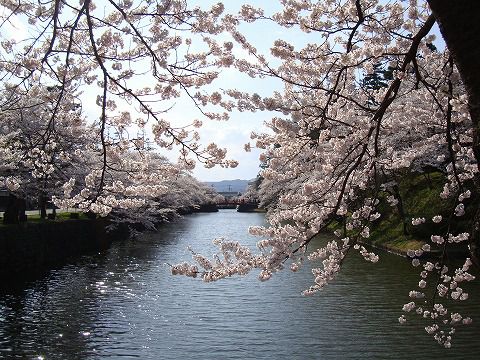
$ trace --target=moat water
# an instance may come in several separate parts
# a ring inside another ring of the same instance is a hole
[[[378,264],[367,263],[355,253],[348,257],[337,280],[313,297],[303,297],[300,292],[310,286],[313,279],[308,266],[295,273],[285,271],[274,276],[267,282],[259,282],[255,274],[207,284],[195,279],[170,275],[168,264],[190,259],[189,245],[208,256],[216,251],[210,241],[216,237],[223,236],[254,245],[257,240],[247,234],[247,226],[263,224],[264,214],[238,213],[233,210],[223,210],[217,213],[194,214],[162,227],[158,233],[145,234],[137,239],[114,243],[107,251],[78,258],[66,265],[19,284],[0,287],[0,359],[9,359],[259,359],[477,359],[480,352],[480,287],[475,284],[470,294],[470,300],[459,309],[474,318],[473,324],[459,329],[453,340],[452,349],[443,349],[422,329],[428,323],[416,320],[401,326],[398,321],[404,303],[409,302],[408,291],[416,288],[418,276],[406,259],[381,252]]]

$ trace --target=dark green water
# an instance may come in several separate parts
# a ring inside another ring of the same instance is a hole
[[[69,265],[51,271],[37,280],[0,290],[0,358],[55,359],[305,359],[478,359],[480,352],[479,334],[480,310],[478,284],[471,294],[468,307],[475,324],[458,330],[451,350],[442,349],[423,329],[424,324],[399,325],[397,321],[404,303],[409,301],[407,292],[415,287],[419,279],[405,259],[383,253],[378,264],[368,264],[358,256],[349,257],[338,280],[313,297],[304,297],[299,293],[310,285],[312,278],[308,268],[296,273],[286,271],[261,284],[254,273],[242,279],[238,278],[207,284],[195,279],[171,276],[165,263],[176,263],[190,258],[187,246],[209,255],[214,251],[211,241],[214,237],[225,236],[253,244],[257,241],[246,233],[248,225],[263,224],[263,214],[237,213],[230,209],[211,214],[195,214],[162,228],[159,234],[147,234],[136,240],[116,243],[106,252],[81,258]]]

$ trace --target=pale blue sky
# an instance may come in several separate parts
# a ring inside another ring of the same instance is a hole
[[[239,161],[238,168],[228,169],[217,167],[206,169],[199,163],[193,173],[200,181],[216,181],[226,179],[254,179],[259,171],[259,151],[255,149],[248,153],[244,149],[244,144],[250,141],[250,132],[265,130],[264,121],[272,117],[272,113],[262,112],[253,113],[249,112],[242,113],[235,111],[230,114],[230,120],[226,122],[213,121],[202,118],[192,105],[187,99],[184,104],[178,103],[171,111],[168,116],[172,119],[189,117],[194,118],[198,117],[202,120],[204,125],[200,132],[204,143],[215,142],[222,148],[227,148],[229,158]],[[245,75],[232,69],[223,71],[218,81],[214,82],[212,91],[231,88],[235,88],[239,90],[256,92],[264,96],[268,96],[275,90],[281,91],[282,85],[280,81],[274,81],[270,79],[252,79]],[[242,27],[242,31],[248,40],[252,41],[260,52],[268,55],[270,46],[274,40],[280,37],[280,28],[264,24],[252,24]],[[266,14],[280,8],[278,1],[258,1],[230,0],[224,1],[226,12],[237,12],[243,4],[248,3],[266,8]],[[188,1],[193,6],[199,6],[206,9],[219,2],[218,1],[206,0]],[[176,159],[176,154],[171,154],[171,160]]]

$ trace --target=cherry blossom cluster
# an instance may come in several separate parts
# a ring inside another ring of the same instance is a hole
[[[213,256],[213,260],[210,260],[200,254],[196,253],[192,250],[192,259],[199,265],[191,265],[187,263],[183,263],[171,266],[171,271],[173,275],[181,275],[194,276],[201,275],[203,281],[208,282],[214,281],[237,274],[244,275],[248,273],[253,269],[258,268],[263,268],[259,275],[259,280],[266,280],[271,277],[271,272],[266,266],[265,261],[266,257],[262,255],[253,255],[251,250],[248,247],[242,246],[237,242],[233,241],[229,241],[223,238],[217,238],[212,243],[218,247],[219,252]]]
[[[0,156],[3,163],[2,174],[7,174],[5,184],[11,192],[23,198],[34,202],[49,195],[58,193],[59,187],[65,180],[68,172],[71,176],[83,167],[83,158],[81,149],[86,145],[89,134],[89,130],[77,108],[73,106],[74,100],[74,94],[64,95],[68,103],[59,104],[53,99],[59,90],[55,88],[47,88],[40,86],[32,86],[27,93],[15,92],[10,89],[1,94],[2,104],[0,111],[0,118],[2,122],[2,127],[0,131]],[[59,118],[54,123],[50,115],[55,112]]]
[[[77,208],[85,212],[92,212],[103,217],[108,216],[115,222],[138,222],[151,227],[165,216],[170,216],[179,209],[186,208],[214,201],[213,194],[208,194],[209,190],[179,168],[171,164],[163,158],[143,151],[141,157],[127,150],[120,158],[117,153],[112,155],[119,170],[110,169],[105,173],[101,167],[92,170],[82,179],[71,178],[68,182],[64,183],[62,196],[54,196],[53,200],[57,206],[64,208]],[[102,187],[101,195],[97,190]]]
[[[448,267],[439,263],[433,263],[427,260],[423,265],[423,269],[420,274],[421,279],[418,284],[419,290],[414,290],[410,291],[409,296],[417,301],[412,301],[404,305],[402,310],[406,313],[412,313],[431,320],[432,324],[425,327],[425,331],[434,337],[437,342],[447,348],[451,347],[452,343],[452,336],[455,332],[457,327],[461,325],[467,325],[473,322],[471,318],[448,310],[447,305],[437,302],[437,296],[443,298],[447,304],[449,299],[455,301],[464,301],[468,299],[468,293],[461,286],[461,282],[469,282],[476,278],[468,272],[472,264],[471,258],[467,258],[462,266],[456,269],[451,274]],[[432,298],[426,297],[424,292],[427,287],[429,277],[436,286],[435,291],[437,295]],[[401,324],[407,322],[407,317],[403,315],[398,319]]]

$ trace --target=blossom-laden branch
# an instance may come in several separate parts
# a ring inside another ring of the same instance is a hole
[[[448,50],[440,51],[435,45],[435,35],[431,33],[436,19],[425,2],[401,1],[352,0],[323,2],[297,1],[282,1],[283,10],[268,16],[263,10],[244,5],[236,17],[232,16],[225,26],[236,43],[248,53],[248,57],[236,58],[233,67],[253,78],[274,78],[283,81],[284,89],[268,97],[235,89],[225,90],[226,99],[220,104],[229,109],[236,108],[241,111],[273,111],[277,112],[268,123],[270,131],[262,134],[252,133],[252,139],[257,148],[265,149],[260,159],[265,165],[260,175],[262,179],[258,195],[268,210],[269,226],[251,228],[249,232],[262,238],[257,245],[261,251],[262,257],[242,256],[242,251],[229,258],[205,269],[205,260],[200,261],[200,271],[210,280],[258,269],[262,280],[283,269],[287,260],[294,271],[308,259],[322,263],[313,269],[314,283],[304,294],[316,293],[337,275],[346,256],[356,250],[368,261],[376,262],[379,258],[360,244],[370,236],[370,230],[381,216],[379,203],[385,196],[394,205],[399,202],[388,188],[398,173],[421,171],[433,168],[445,174],[447,180],[441,196],[454,204],[452,210],[456,217],[465,214],[465,196],[478,174],[477,160],[472,149],[472,124],[464,85]],[[297,44],[284,39],[275,40],[269,54],[260,54],[252,39],[248,39],[238,30],[243,24],[269,22],[286,33],[296,32]],[[429,310],[415,311],[434,322],[425,330],[446,348],[451,345],[451,334],[446,333],[434,324],[446,314],[446,305],[434,303]],[[323,248],[306,250],[312,240],[334,221],[343,223],[343,229],[338,229],[339,242],[328,241]],[[431,268],[438,270],[442,280],[453,277],[444,256]],[[462,232],[454,234],[451,230],[445,240],[449,245],[468,240],[469,236]],[[453,271],[467,281],[474,279],[468,272],[469,259],[463,267]],[[451,320],[452,327],[471,322],[456,314]],[[462,299],[461,290],[450,284],[453,299]],[[229,248],[234,255],[242,246],[236,243]],[[187,265],[175,269],[176,274],[188,272]],[[424,249],[438,245],[436,236]],[[423,222],[415,218],[415,225]]]
[[[178,148],[180,167],[166,173],[168,177],[193,169],[197,161],[207,166],[236,167],[237,161],[226,159],[226,150],[213,143],[202,146],[197,128],[203,123],[199,119],[178,125],[165,119],[167,112],[183,93],[204,118],[218,120],[227,120],[227,112],[211,113],[195,98],[194,93],[211,84],[218,77],[219,65],[229,62],[232,47],[220,45],[210,37],[222,31],[221,19],[224,8],[220,3],[207,10],[189,9],[183,0],[147,1],[108,1],[100,4],[89,0],[82,1],[54,0],[43,2],[22,0],[18,1],[2,1],[0,64],[0,76],[2,80],[0,108],[4,117],[13,117],[27,112],[34,107],[40,107],[43,102],[38,96],[39,89],[45,88],[49,112],[42,114],[38,130],[42,132],[25,152],[38,148],[44,153],[45,147],[55,139],[69,109],[76,108],[76,118],[97,113],[96,126],[87,128],[92,143],[81,151],[91,154],[98,163],[90,167],[90,174],[73,174],[76,191],[84,194],[78,200],[55,198],[58,205],[72,204],[104,216],[116,207],[115,202],[109,204],[110,190],[115,182],[134,175],[145,178],[152,174],[141,174],[145,167],[124,165],[130,158],[147,163],[154,147],[167,149]],[[39,104],[28,103],[21,98],[38,98]],[[69,189],[70,176],[64,173],[61,177]],[[42,166],[55,166],[44,157]],[[13,27],[21,27],[19,31],[12,37]],[[156,180],[161,183],[164,176],[160,174]],[[137,209],[139,204],[133,200],[132,207]],[[53,186],[58,188],[58,178]],[[91,179],[96,179],[93,189]],[[86,145],[80,141],[79,148]]]

